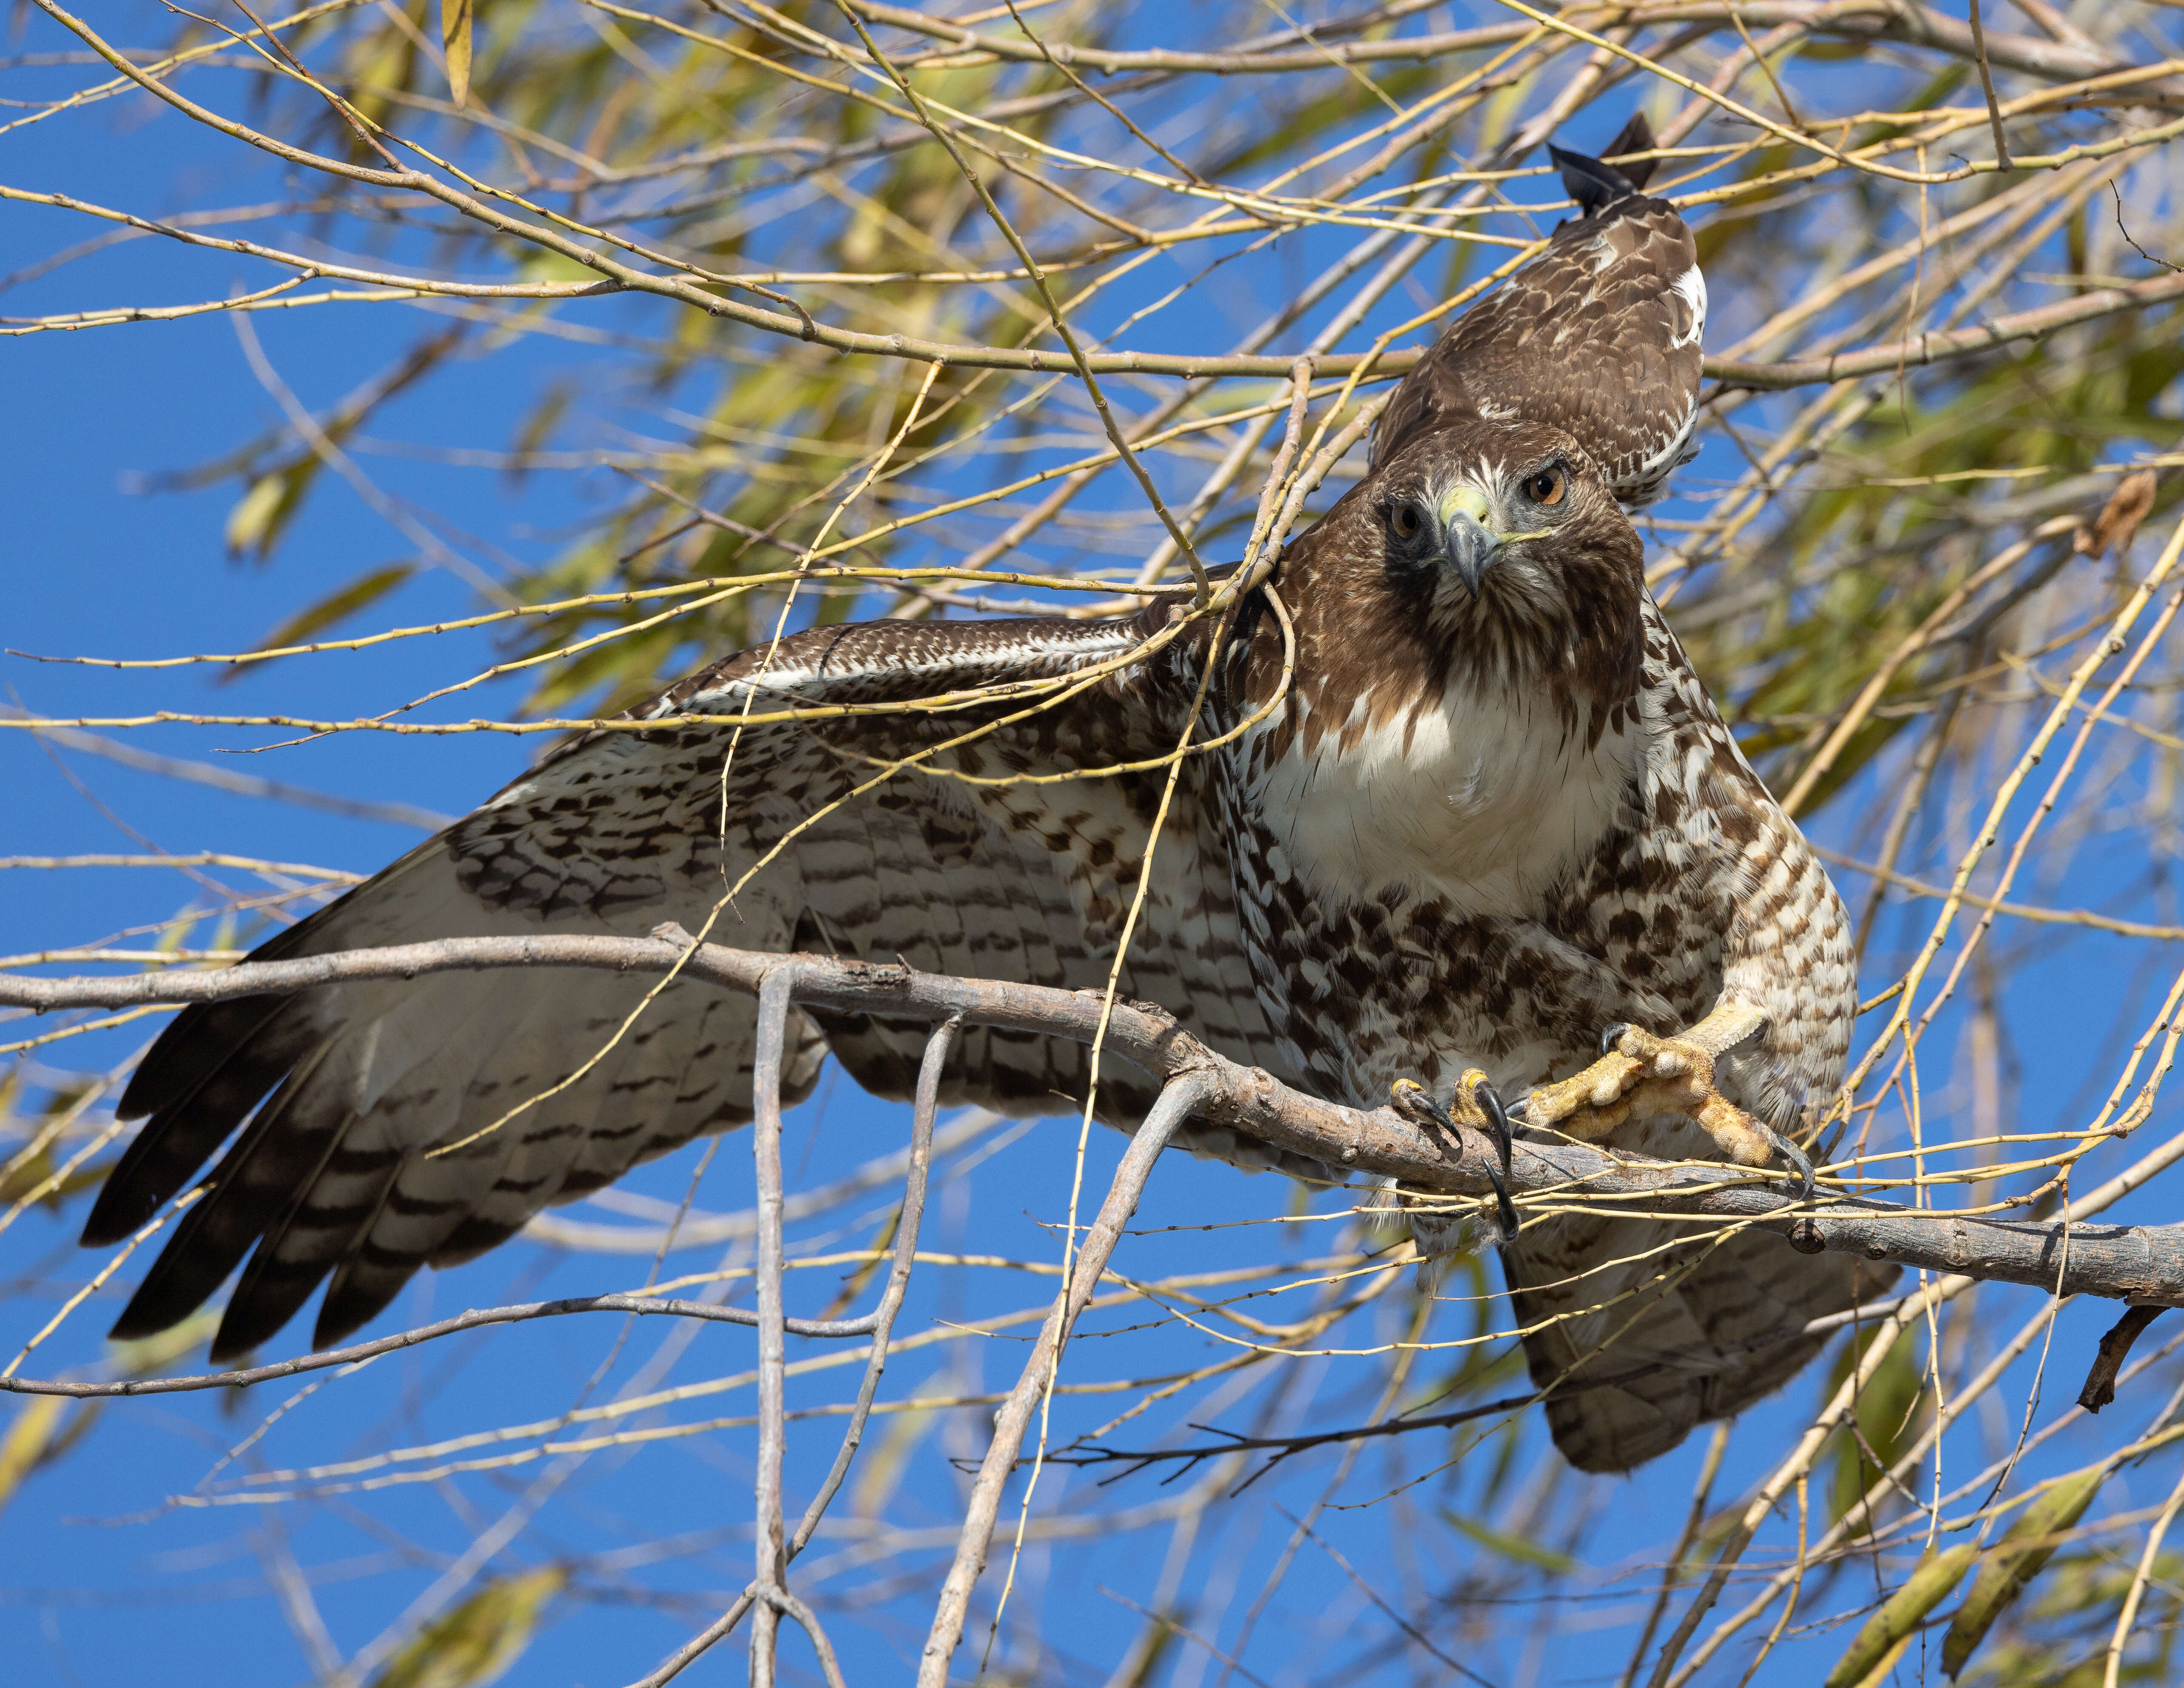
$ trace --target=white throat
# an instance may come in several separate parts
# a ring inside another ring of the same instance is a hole
[[[1328,722],[1310,753],[1293,739],[1286,754],[1263,768],[1256,787],[1262,816],[1297,876],[1322,899],[1339,902],[1369,896],[1393,886],[1449,900],[1457,913],[1518,917],[1537,914],[1546,893],[1588,860],[1615,820],[1639,753],[1635,708],[1625,712],[1625,729],[1585,749],[1580,728],[1568,728],[1544,702],[1533,708],[1460,682],[1413,717],[1362,729],[1371,699],[1360,699],[1348,723]]]

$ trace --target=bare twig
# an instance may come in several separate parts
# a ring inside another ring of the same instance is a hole
[[[942,1071],[959,1037],[962,1023],[959,1017],[941,1022],[928,1039],[920,1072],[903,1206],[898,1223],[890,1273],[878,1306],[871,1316],[874,1341],[847,1429],[833,1465],[783,1551],[783,1563],[793,1561],[808,1545],[841,1485],[860,1446],[887,1359],[889,1334],[905,1294],[921,1229]],[[755,1582],[724,1615],[631,1688],[660,1688],[733,1630],[762,1591]],[[815,1623],[806,1625],[824,1655],[825,1643]]]
[[[781,1078],[792,994],[797,976],[794,962],[780,962],[760,976],[753,1082],[752,1141],[758,1217],[755,1269],[758,1307],[759,1447],[754,1489],[755,1577],[758,1592],[750,1647],[750,1680],[753,1688],[771,1688],[775,1678],[775,1642],[786,1563],[782,1486],[785,1441],[786,1363],[783,1301]]]
[[[49,728],[41,734],[62,746],[146,772],[208,786],[238,794],[274,800],[355,819],[379,822],[433,831],[448,825],[454,817],[407,803],[375,801],[343,797],[256,776],[244,774],[203,762],[162,755],[105,737],[65,728]],[[14,705],[0,705],[0,715],[23,715]]]
[[[475,1310],[379,1339],[270,1363],[218,1373],[103,1382],[0,1378],[0,1391],[90,1399],[127,1397],[246,1387],[320,1370],[354,1366],[433,1340],[496,1325],[592,1312],[662,1317],[755,1326],[760,1317],[751,1310],[687,1300],[613,1294]],[[789,1334],[809,1337],[845,1338],[870,1334],[878,1329],[878,1312],[857,1318],[827,1321],[786,1318],[783,1327]]]
[[[1970,28],[1977,67],[1992,126],[1997,163],[2003,170],[2012,168],[1999,103],[1996,93],[1982,22],[1980,0],[1968,0]]]
[[[961,1641],[973,1587],[983,1568],[1000,1501],[1030,1420],[1060,1358],[1077,1317],[1088,1303],[1128,1219],[1134,1212],[1160,1151],[1178,1126],[1216,1087],[1207,1076],[1193,1071],[1171,1079],[1133,1139],[1078,1254],[1074,1272],[1053,1306],[1017,1384],[996,1418],[993,1436],[969,1500],[954,1563],[943,1587],[921,1661],[918,1688],[945,1688],[950,1659]]]

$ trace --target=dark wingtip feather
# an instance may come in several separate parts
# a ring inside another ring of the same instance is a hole
[[[164,1308],[139,1305],[145,1300],[140,1290],[106,1333],[109,1342],[120,1343],[141,1340],[159,1334],[178,1321],[166,1317]]]
[[[1620,171],[1596,159],[1549,144],[1548,151],[1561,175],[1563,186],[1584,215],[1592,216],[1618,199],[1633,195],[1636,189]]]
[[[1657,160],[1645,160],[1624,165],[1610,164],[1599,159],[1548,144],[1549,154],[1559,170],[1564,189],[1578,204],[1583,215],[1593,215],[1615,202],[1641,192],[1653,172]],[[1655,143],[1650,124],[1641,111],[1635,114],[1606,149],[1607,157],[1652,150]]]
[[[311,1206],[312,1179],[299,1188],[285,1213],[267,1228],[227,1306],[210,1351],[210,1359],[219,1364],[263,1345],[294,1317],[323,1280],[359,1247],[370,1231],[403,1168],[403,1158],[389,1152],[382,1183],[370,1200],[331,1212]]]
[[[261,1242],[226,1308],[208,1355],[212,1365],[225,1366],[265,1345],[299,1310],[332,1267],[331,1260],[291,1264],[271,1261],[265,1242]]]
[[[193,1005],[183,1010],[159,1038],[131,1078],[117,1108],[117,1117],[125,1121],[168,1111],[200,1089],[290,997],[274,994]],[[344,895],[254,949],[247,959],[254,962],[291,959],[311,951],[319,935],[333,924],[352,899]]]
[[[184,1216],[110,1334],[117,1340],[148,1336],[186,1318],[207,1300],[239,1263],[270,1223],[281,1217],[298,1189],[308,1189],[350,1117],[343,1110],[314,1119],[304,1100],[311,1078],[321,1067],[327,1046],[322,1046],[261,1109],[242,1137],[210,1176],[211,1190]]]
[[[216,1290],[254,1240],[254,1233],[231,1240],[218,1220],[216,1199],[209,1198],[191,1211],[109,1331],[109,1340],[127,1341],[148,1338],[188,1318]]]
[[[342,1343],[382,1312],[425,1262],[416,1258],[399,1259],[382,1254],[365,1240],[340,1266],[328,1286],[314,1330],[313,1348],[320,1351]]]
[[[144,1067],[125,1096],[120,1117],[127,1119],[148,1108],[153,1113],[103,1184],[80,1240],[84,1246],[109,1246],[125,1240],[172,1198],[306,1050],[315,1036],[305,1014],[283,1015],[298,999],[262,995],[208,1006],[222,1011],[192,1020],[187,1012],[168,1028],[146,1061],[163,1061],[156,1078],[140,1086]]]
[[[1622,130],[1603,151],[1602,159],[1614,159],[1653,150],[1657,143],[1649,122],[1643,110],[1635,111]],[[1643,192],[1661,160],[1649,158],[1610,166],[1630,182],[1634,190]]]
[[[130,1191],[120,1195],[114,1195],[114,1186],[110,1176],[100,1192],[79,1238],[79,1247],[100,1248],[115,1245],[130,1236],[156,1212],[159,1202],[143,1191]]]

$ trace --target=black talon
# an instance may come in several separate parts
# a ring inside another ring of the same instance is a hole
[[[1502,1177],[1510,1162],[1512,1143],[1506,1110],[1490,1084],[1483,1081],[1474,1088],[1474,1095],[1490,1122],[1485,1134],[1493,1143],[1501,1159],[1498,1167],[1491,1159],[1483,1167],[1496,1196],[1497,1217],[1505,1243],[1517,1234],[1520,1221]],[[1424,1116],[1450,1135],[1461,1149],[1462,1135],[1449,1110],[1422,1086],[1406,1079],[1393,1088],[1390,1100],[1399,1112]]]
[[[1513,1139],[1507,1111],[1491,1083],[1482,1081],[1474,1087],[1474,1097],[1488,1121],[1487,1134],[1494,1143],[1499,1155],[1501,1168],[1506,1175],[1511,1168]]]
[[[1603,1029],[1601,1034],[1599,1047],[1600,1055],[1603,1057],[1617,1052],[1617,1047],[1622,1036],[1632,1028],[1629,1022],[1612,1022]]]
[[[1450,1112],[1431,1093],[1412,1081],[1406,1080],[1401,1082],[1391,1092],[1391,1100],[1397,1111],[1423,1116],[1429,1121],[1462,1142],[1457,1126]]]
[[[1809,1158],[1799,1146],[1786,1135],[1770,1128],[1768,1132],[1778,1154],[1789,1162],[1797,1173],[1800,1185],[1798,1201],[1806,1201],[1812,1198],[1815,1187],[1814,1173]]]
[[[1497,1217],[1502,1231],[1501,1242],[1506,1243],[1513,1240],[1518,1234],[1520,1222],[1500,1171],[1490,1162],[1484,1169],[1493,1189],[1496,1202]]]

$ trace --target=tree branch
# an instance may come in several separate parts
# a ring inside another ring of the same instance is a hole
[[[1708,1221],[1744,1222],[1783,1236],[1802,1252],[1846,1252],[1921,1269],[2149,1304],[2184,1306],[2184,1226],[2069,1226],[2045,1223],[1958,1216],[1829,1193],[1802,1206],[1768,1178],[1726,1166],[1670,1165],[1569,1143],[1526,1141],[1518,1145],[1508,1185],[1513,1198]],[[1227,1059],[1180,1030],[1166,1013],[1145,1003],[1117,1004],[1105,1046],[1159,1083],[1190,1074],[1199,1078],[1191,1112],[1336,1170],[1390,1176],[1411,1186],[1472,1198],[1490,1198],[1483,1138],[1445,1148],[1388,1108],[1365,1111],[1323,1101]],[[109,978],[0,978],[0,1004],[43,1011],[206,1002],[449,972],[554,966],[655,974],[672,967],[687,946],[665,939],[584,936],[455,939],[218,969]],[[1101,994],[950,977],[826,956],[796,956],[795,1001],[806,1006],[889,1018],[986,1024],[1091,1042],[1100,1025]],[[688,957],[681,976],[751,995],[783,957],[704,944]]]
[[[122,1397],[243,1387],[323,1369],[355,1365],[434,1340],[490,1326],[590,1312],[655,1315],[756,1326],[760,1317],[751,1310],[688,1300],[611,1294],[475,1310],[365,1342],[297,1357],[280,1362],[212,1373],[131,1379],[106,1382],[0,1377],[0,1392],[85,1399]],[[785,1319],[783,1327],[790,1334],[844,1338],[875,1334],[883,1314],[877,1312],[849,1320]]]
[[[1753,364],[1711,357],[1704,360],[1704,374],[1731,389],[1774,390],[1940,363],[2046,335],[2092,320],[2184,297],[2184,274],[2159,276],[2126,287],[2096,288],[2072,298],[2006,315],[1973,326],[1920,333],[1902,341],[1815,357]]]

